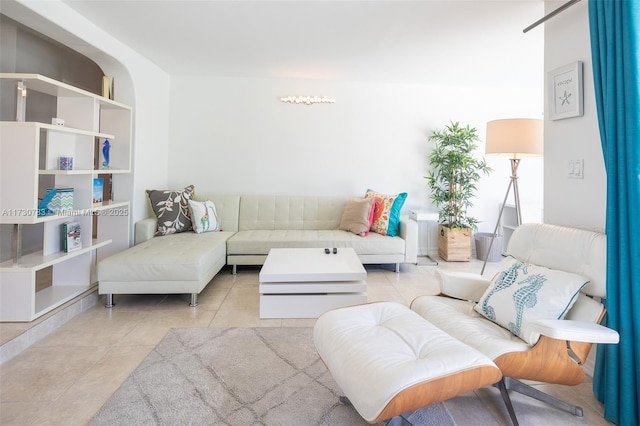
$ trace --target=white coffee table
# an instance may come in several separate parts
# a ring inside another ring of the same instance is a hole
[[[260,318],[316,318],[326,311],[340,307],[367,303],[366,284],[366,271],[355,252],[352,248],[338,248],[336,253],[326,254],[324,248],[284,248],[280,249],[271,249],[259,274],[260,308]]]

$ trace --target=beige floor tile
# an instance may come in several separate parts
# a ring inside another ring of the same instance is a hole
[[[61,395],[56,401],[60,403],[64,401],[89,401],[93,400],[104,401],[110,397],[143,360],[153,349],[156,345],[145,346],[113,347]]]
[[[56,399],[92,367],[109,350],[104,347],[59,346],[54,348],[44,347],[34,347],[30,348],[17,357],[0,366],[1,385],[0,390],[0,401],[5,402],[34,401],[51,401]]]
[[[158,344],[171,329],[171,328],[178,327],[171,324],[163,324],[157,325],[146,321],[136,325],[132,330],[117,343],[117,346],[151,346],[153,347]]]
[[[18,426],[33,425],[41,415],[50,405],[55,404],[50,401],[33,401],[27,399],[23,401],[13,402],[5,402],[3,399],[0,403],[0,423],[4,426]]]
[[[316,321],[316,319],[306,318],[301,318],[299,319],[282,319],[281,327],[313,327]]]
[[[237,275],[230,274],[230,269],[225,268],[219,272],[210,282],[205,289],[205,291],[210,288],[231,288],[235,283]]]
[[[213,310],[206,310],[200,306],[193,308],[187,306],[187,307],[177,309],[175,308],[150,312],[148,314],[145,321],[156,326],[181,327],[207,327],[215,316],[217,311]]]
[[[253,289],[257,290],[259,286],[259,271],[250,270],[252,271],[244,271],[236,275],[236,279],[233,288],[235,289],[246,288]]]
[[[68,327],[65,326],[58,329],[48,336],[33,345],[35,347],[47,347],[51,348],[66,347],[102,347],[115,345],[135,327],[136,322],[115,322],[105,321],[103,326],[89,325],[83,328],[77,325]]]
[[[203,292],[198,296],[198,305],[204,307],[209,310],[211,309],[216,310],[220,308],[224,302],[231,288],[224,288],[220,287],[209,291]]]
[[[400,293],[396,289],[394,286],[389,285],[387,286],[383,286],[367,288],[367,298],[369,303],[373,302],[388,301],[393,301],[407,305],[407,303]]]
[[[97,400],[82,400],[78,401],[68,400],[59,400],[41,409],[37,420],[32,424],[35,426],[58,426],[62,425],[69,426],[82,426],[86,425],[101,407],[105,401]]]
[[[224,303],[220,308],[220,311],[231,309],[235,310],[240,309],[255,309],[259,308],[259,297],[258,288],[241,287],[236,289],[235,285],[228,293]],[[258,279],[255,276],[254,279]]]

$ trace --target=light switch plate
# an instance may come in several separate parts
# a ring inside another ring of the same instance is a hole
[[[585,160],[581,159],[568,160],[568,178],[575,179],[584,179],[584,161]]]

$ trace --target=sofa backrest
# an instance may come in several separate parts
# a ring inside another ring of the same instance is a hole
[[[240,196],[236,195],[209,195],[196,193],[196,199],[200,201],[205,201],[209,200],[214,203],[220,224],[220,230],[225,231],[238,232],[239,213],[240,201]]]
[[[240,199],[239,231],[252,230],[325,230],[338,228],[346,205],[351,197],[325,196],[284,196],[244,195]]]
[[[582,292],[588,295],[602,297],[606,297],[606,234],[591,231],[546,224],[528,223],[516,228],[509,241],[507,253],[522,261],[554,269],[578,274],[589,279],[589,283],[583,288]]]

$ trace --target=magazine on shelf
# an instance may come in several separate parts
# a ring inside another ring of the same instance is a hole
[[[96,205],[100,205],[103,203],[104,185],[104,179],[102,178],[94,178],[93,181],[93,192],[92,190],[93,198],[93,204]]]
[[[63,236],[63,252],[70,252],[82,248],[81,237],[81,230],[79,222],[67,222],[62,224]]]

